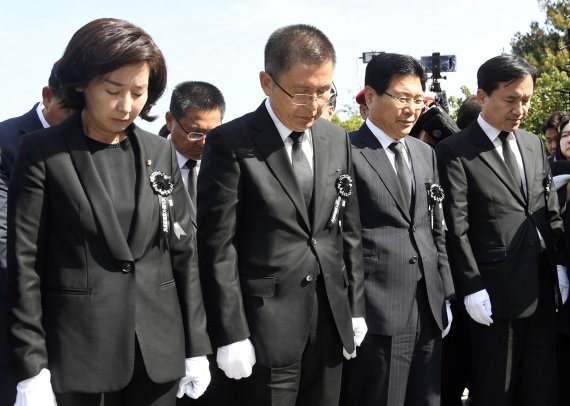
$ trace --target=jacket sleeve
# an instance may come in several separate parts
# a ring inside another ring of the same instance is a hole
[[[11,338],[16,360],[16,380],[20,381],[36,375],[48,365],[48,356],[45,341],[45,332],[42,325],[42,300],[41,287],[46,255],[46,202],[45,165],[39,146],[32,137],[25,135],[23,139],[14,167],[10,184],[10,193],[8,197],[8,248],[7,253],[9,301],[11,308]]]
[[[197,197],[198,247],[200,268],[210,333],[214,346],[218,347],[239,341],[250,336],[244,308],[239,276],[236,233],[240,208],[240,197],[242,190],[240,179],[240,167],[235,154],[224,133],[219,128],[214,130],[208,135],[202,159],[197,188]]]
[[[349,137],[346,134],[348,168],[349,174],[353,182],[353,188],[352,193],[347,200],[347,204],[345,214],[343,220],[343,257],[346,269],[348,281],[348,289],[349,301],[352,317],[364,317],[365,313],[364,294],[364,275],[361,228],[360,216],[356,188],[356,184],[354,180],[354,170],[352,160],[352,149]]]
[[[437,145],[436,150],[440,177],[446,197],[443,202],[446,224],[448,228],[447,243],[450,265],[456,280],[459,295],[464,296],[485,289],[470,243],[468,234],[469,230],[469,221],[468,180],[461,160],[455,153],[449,143],[444,142]]]
[[[170,143],[171,151],[171,162],[172,174],[174,182],[173,199],[175,203],[177,219],[187,235],[183,238],[178,238],[171,224],[170,239],[170,255],[177,288],[178,296],[180,300],[186,340],[186,358],[208,354],[212,352],[210,341],[207,332],[206,314],[204,307],[202,290],[198,265],[196,238],[189,208],[191,204],[183,182],[173,146]]]

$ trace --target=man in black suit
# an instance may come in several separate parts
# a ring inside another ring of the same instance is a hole
[[[364,259],[366,319],[369,330],[355,359],[346,362],[343,396],[346,405],[439,405],[442,331],[448,329],[451,321],[448,300],[455,294],[445,247],[443,216],[439,200],[438,174],[434,150],[430,146],[415,138],[407,136],[422,111],[425,86],[425,72],[420,62],[407,55],[385,53],[374,57],[367,66],[365,80],[365,98],[369,113],[367,120],[358,131],[351,134],[355,179],[360,213]]]
[[[562,302],[558,285],[557,262],[561,261],[557,247],[561,247],[562,223],[543,144],[539,137],[519,128],[528,111],[533,92],[536,69],[523,59],[512,55],[502,55],[486,61],[479,69],[477,97],[483,109],[478,119],[463,131],[439,143],[436,149],[445,195],[444,206],[448,228],[448,252],[458,291],[471,318],[470,323],[474,370],[470,388],[474,405],[552,405],[556,403],[555,307]],[[560,278],[567,278],[565,270],[560,268]]]
[[[200,269],[211,339],[217,348],[217,363],[228,377],[237,379],[251,375],[243,384],[243,390],[233,402],[260,405],[333,405],[338,402],[343,355],[352,356],[365,331],[361,237],[358,207],[352,183],[352,168],[348,136],[344,130],[319,117],[329,96],[336,56],[332,44],[321,31],[309,25],[293,25],[278,29],[270,37],[265,48],[265,70],[260,73],[261,87],[268,97],[256,111],[214,129],[207,137],[198,184],[198,238]],[[221,385],[211,390],[224,391],[225,387]]]
[[[178,84],[172,93],[169,110],[166,114],[166,127],[169,133],[167,137],[174,146],[183,181],[191,198],[191,217],[195,228],[196,226],[196,183],[205,142],[207,134],[214,128],[221,124],[225,111],[225,100],[219,89],[210,83],[195,81],[189,81]]]
[[[47,85],[42,88],[42,101],[35,104],[31,110],[22,116],[11,118],[0,123],[0,405],[10,405],[14,403],[16,384],[13,377],[13,370],[9,363],[10,358],[7,341],[8,328],[7,321],[6,262],[7,208],[8,185],[13,165],[22,135],[26,133],[56,125],[65,120],[72,111],[60,105],[59,84],[55,74],[57,63],[53,67]]]

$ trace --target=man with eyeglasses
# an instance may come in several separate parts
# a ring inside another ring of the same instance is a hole
[[[255,111],[218,127],[209,134],[206,141],[198,187],[198,240],[200,269],[211,338],[217,348],[217,364],[230,379],[248,378],[239,383],[242,389],[221,405],[329,406],[338,404],[343,356],[352,358],[367,329],[364,320],[363,276],[359,213],[352,178],[350,143],[346,131],[319,117],[330,95],[336,55],[330,40],[318,29],[308,25],[293,25],[280,28],[271,35],[265,47],[265,70],[259,74],[260,84],[267,97]],[[228,392],[228,385],[222,383],[212,391]]]
[[[345,372],[341,405],[440,406],[441,337],[449,331],[451,320],[449,301],[455,294],[446,251],[441,197],[435,154],[429,145],[409,135],[424,106],[425,72],[420,62],[407,55],[384,53],[373,58],[367,66],[365,77],[365,101],[369,111],[368,118],[358,131],[351,134],[355,180],[360,211],[364,260],[366,321],[369,329],[356,358],[345,362]]]
[[[192,207],[191,214],[193,223],[196,228],[196,192],[197,176],[200,169],[200,163],[207,134],[214,128],[221,124],[225,111],[225,100],[219,89],[210,83],[195,81],[181,82],[176,86],[171,96],[170,109],[166,114],[166,127],[170,133],[167,137],[172,143],[176,150],[177,159],[185,185],[191,198]]]

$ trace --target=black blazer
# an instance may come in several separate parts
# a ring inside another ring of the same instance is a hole
[[[448,229],[448,252],[459,292],[464,296],[484,289],[488,291],[493,308],[493,315],[499,318],[514,318],[527,317],[535,312],[538,295],[538,283],[537,256],[541,248],[537,228],[544,239],[550,266],[548,271],[552,273],[557,305],[560,301],[556,268],[559,247],[563,247],[562,232],[563,228],[554,185],[548,188],[550,169],[541,140],[535,135],[520,129],[515,132],[525,171],[528,199],[524,196],[510,175],[504,161],[478,123],[474,122],[470,127],[439,143],[436,148],[441,178],[448,198],[443,201]]]
[[[447,324],[447,316],[445,312],[445,300],[453,297],[454,289],[446,252],[442,210],[436,206],[434,213],[434,227],[432,231],[428,207],[428,196],[426,186],[439,183],[435,154],[430,146],[412,137],[406,137],[405,142],[410,154],[415,190],[412,210],[408,209],[401,192],[398,179],[385,151],[365,122],[359,130],[351,134],[354,169],[362,227],[365,279],[366,317],[369,333],[384,335],[396,335],[405,328],[412,310],[416,292],[418,275],[423,274],[427,290],[431,311],[439,327],[443,330]]]
[[[8,365],[10,357],[10,352],[7,340],[8,324],[6,296],[6,255],[7,233],[7,207],[8,185],[15,157],[23,134],[44,128],[37,114],[36,109],[39,103],[37,103],[32,109],[25,114],[21,116],[9,119],[0,123],[0,365]]]
[[[24,135],[10,184],[8,227],[8,269],[13,321],[11,330],[17,362],[18,381],[34,376],[43,368],[51,369],[53,389],[59,392],[105,392],[118,390],[126,386],[132,378],[136,333],[149,377],[157,383],[175,380],[184,374],[184,358],[208,353],[211,349],[207,334],[195,249],[195,237],[189,217],[188,202],[173,151],[168,142],[133,125],[128,130],[135,155],[137,176],[136,185],[137,200],[129,237],[125,239],[110,199],[96,170],[84,138],[80,114],[76,114],[59,126]],[[171,230],[167,244],[159,244],[160,210],[158,199],[151,188],[149,174],[157,170],[172,176],[175,184],[172,194],[177,218],[186,234],[178,239]]]
[[[317,275],[322,271],[328,299],[342,343],[350,353],[354,348],[351,317],[364,316],[362,256],[359,215],[355,193],[349,197],[341,228],[336,224],[327,226],[337,194],[335,183],[341,174],[352,174],[348,136],[344,130],[319,118],[312,127],[314,154],[314,214],[309,216],[283,142],[263,102],[256,111],[214,129],[207,138],[198,181],[198,241],[200,268],[211,335],[215,346],[227,345],[250,336],[256,352],[257,362],[269,367],[286,366],[300,360],[308,337]]]

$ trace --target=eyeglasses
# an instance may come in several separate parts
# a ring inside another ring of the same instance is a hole
[[[384,95],[385,94],[392,98],[396,103],[395,103],[398,107],[402,108],[407,106],[410,105],[416,110],[420,109],[424,107],[424,103],[423,98],[399,97],[394,96],[388,93],[389,92],[384,92]]]
[[[287,95],[292,99],[292,103],[297,106],[305,106],[310,104],[316,101],[319,106],[323,106],[328,102],[329,98],[330,89],[320,95],[316,96],[311,95],[307,94],[295,94],[293,95],[286,91],[277,81],[272,74],[269,74],[275,84]]]
[[[177,123],[183,131],[187,134],[187,138],[190,140],[196,140],[206,136],[207,134],[208,133],[195,132],[191,132],[186,130],[182,125],[178,119],[173,115],[174,118]]]

